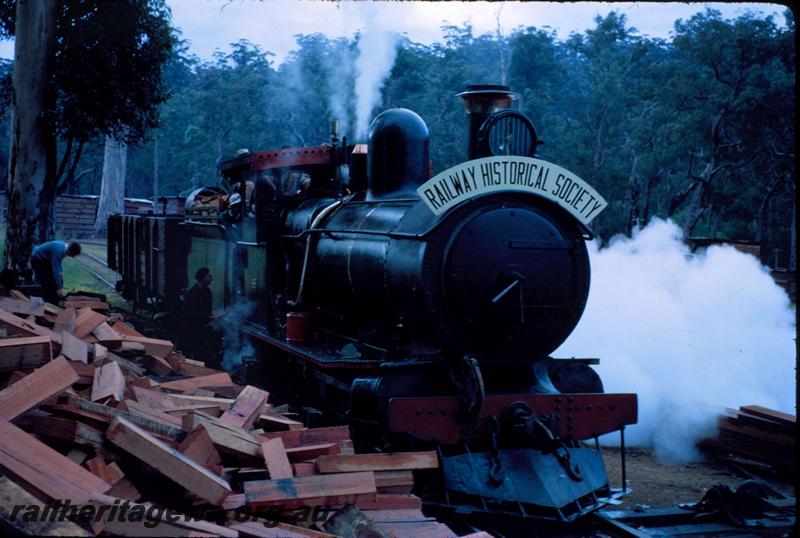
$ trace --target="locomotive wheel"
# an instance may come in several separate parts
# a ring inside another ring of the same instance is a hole
[[[602,381],[597,373],[588,365],[577,362],[560,365],[551,365],[549,368],[549,375],[553,383],[558,390],[563,393],[604,393]]]

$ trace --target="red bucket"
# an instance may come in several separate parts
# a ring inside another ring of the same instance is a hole
[[[312,336],[311,313],[307,312],[291,312],[286,314],[286,342],[303,342],[310,341]]]

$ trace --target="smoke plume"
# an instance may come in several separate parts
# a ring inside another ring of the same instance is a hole
[[[652,446],[662,461],[687,461],[700,457],[694,443],[714,433],[717,414],[725,407],[758,404],[794,414],[795,406],[795,331],[794,314],[785,291],[776,285],[758,259],[727,246],[713,246],[692,256],[682,240],[680,229],[671,221],[655,220],[632,237],[615,237],[606,248],[598,250],[596,242],[589,245],[592,268],[592,284],[586,311],[577,329],[553,356],[600,357],[601,363],[596,367],[608,392],[636,392],[639,399],[639,423],[626,429],[626,441],[639,446]]]
[[[233,372],[242,366],[242,357],[250,355],[254,355],[255,351],[248,336],[242,332],[242,325],[253,313],[257,305],[256,301],[247,300],[235,304],[223,312],[221,316],[214,321],[214,327],[223,331],[224,339],[224,352],[222,366],[225,371]]]
[[[365,141],[372,111],[379,103],[381,88],[395,61],[397,51],[398,35],[391,33],[367,28],[360,36],[358,42],[358,55],[356,59],[356,72],[357,76],[355,85],[356,99],[356,133],[357,141]]]
[[[329,107],[332,115],[331,119],[336,119],[340,121],[340,132],[339,137],[346,136],[350,127],[351,110],[349,106],[352,101],[353,83],[355,76],[355,63],[353,55],[345,43],[336,42],[334,48],[322,59],[327,78]]]

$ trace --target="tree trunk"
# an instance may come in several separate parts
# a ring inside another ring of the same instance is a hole
[[[501,84],[505,86],[507,79],[507,64],[505,54],[505,48],[504,41],[501,30],[500,15],[504,4],[500,4],[500,6],[495,13],[496,25],[496,34],[499,52],[499,60]]]
[[[796,204],[792,204],[792,219],[790,231],[790,250],[789,267],[790,271],[796,271],[796,250],[797,246],[796,235],[797,235],[796,228]]]
[[[624,202],[624,210],[627,216],[626,233],[631,236],[635,222],[638,228],[640,224],[638,212],[639,184],[640,183],[638,170],[639,156],[634,153],[628,180],[628,187],[626,191]]]
[[[105,237],[107,230],[107,220],[110,215],[124,212],[125,184],[127,152],[127,145],[122,141],[107,135],[105,142],[104,158],[101,189],[95,223],[94,237]]]
[[[642,224],[646,226],[649,222],[651,211],[651,194],[654,184],[658,180],[658,175],[649,175],[644,184],[645,189],[642,197],[644,201],[642,210],[641,219]]]
[[[58,178],[56,168],[56,138],[54,134],[50,139],[53,148],[47,151],[52,154],[52,159],[47,159],[52,163],[51,172],[46,175],[40,196],[38,223],[38,236],[40,242],[47,241],[53,239],[55,235],[55,226],[56,218],[55,214],[56,204],[58,194],[57,185]],[[54,102],[52,106],[48,106],[47,109],[52,111],[55,107]]]
[[[716,205],[712,204],[709,208],[709,214],[708,218],[709,226],[709,237],[716,239],[719,228],[721,220],[720,212],[716,209]]]
[[[157,207],[158,203],[159,171],[159,155],[158,138],[157,134],[154,138],[153,165],[153,199],[154,207]]]
[[[774,195],[781,184],[786,178],[780,175],[775,177],[767,189],[757,211],[757,229],[755,241],[759,243],[761,254],[761,261],[764,263],[769,263],[770,249],[772,243],[769,231],[767,215],[771,216],[768,209]],[[792,227],[792,233],[794,233],[794,227]]]
[[[689,205],[682,227],[683,235],[684,239],[688,240],[696,226],[705,212],[706,208],[704,202],[705,195],[707,191],[707,183],[703,182],[693,191],[690,198]]]
[[[224,144],[227,138],[231,131],[231,129],[227,129],[216,137],[215,144],[216,153],[215,164],[215,174],[216,172],[215,184],[219,182],[222,178],[221,169],[221,162],[223,161],[224,151]]]
[[[37,224],[51,214],[51,207],[54,201],[44,187],[48,176],[54,176],[56,167],[55,134],[49,122],[48,106],[53,102],[49,82],[55,44],[56,0],[18,0],[16,10],[15,58],[12,79],[12,103],[11,140],[9,154],[9,182],[4,267],[20,272],[27,271],[31,250],[35,244],[49,238]]]
[[[708,161],[699,177],[692,179],[696,182],[696,186],[688,198],[688,208],[683,222],[682,229],[684,238],[688,239],[705,212],[706,208],[705,204],[712,180],[716,172],[716,159],[714,153],[714,148]]]

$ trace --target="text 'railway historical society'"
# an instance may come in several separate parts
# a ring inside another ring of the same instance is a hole
[[[576,175],[563,168],[543,160],[525,157],[508,156],[477,159],[460,164],[437,175],[418,188],[417,192],[434,214],[441,214],[464,200],[500,191],[520,191],[538,195],[554,202],[571,214],[583,224],[587,224],[607,206],[607,202],[596,192],[594,188]]]

